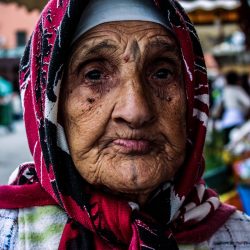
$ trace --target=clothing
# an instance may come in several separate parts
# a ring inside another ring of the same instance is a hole
[[[69,151],[65,134],[63,128],[57,120],[58,102],[64,66],[68,57],[68,53],[74,33],[87,2],[83,1],[66,0],[62,1],[51,0],[45,8],[28,45],[21,62],[20,85],[24,110],[24,117],[30,150],[34,159],[34,163],[24,164],[20,166],[16,174],[12,179],[11,185],[0,187],[0,208],[9,209],[27,209],[37,206],[58,205],[67,215],[67,219],[59,244],[59,249],[178,249],[176,241],[180,244],[196,244],[208,240],[228,219],[236,209],[227,205],[221,204],[216,193],[207,188],[201,177],[205,166],[202,155],[208,116],[208,87],[206,71],[203,55],[196,33],[193,26],[177,1],[153,1],[159,10],[169,21],[173,33],[179,44],[183,69],[183,80],[185,84],[187,99],[187,149],[185,162],[180,168],[173,180],[165,183],[157,189],[144,207],[140,208],[137,204],[131,203],[96,189],[86,183],[76,170]]]
[[[90,3],[83,12],[74,36],[73,42],[77,40],[81,35],[85,33],[89,30],[97,25],[113,21],[134,20],[147,21],[157,23],[162,25],[167,28],[170,26],[166,18],[162,15],[161,15],[154,3],[150,0],[125,0],[121,1],[113,0],[95,0]]]
[[[13,110],[12,106],[13,88],[12,83],[0,76],[0,125],[6,126],[9,131],[12,132],[13,130],[13,125],[12,127],[13,119]]]
[[[67,221],[67,216],[63,210],[56,206],[46,206],[44,207],[35,207],[27,209],[11,210],[0,210],[0,222],[1,228],[0,243],[0,249],[9,250],[30,249],[42,250],[45,249],[54,250],[58,249],[59,242],[65,225]],[[237,210],[235,213],[231,215],[227,222],[208,240],[197,244],[179,245],[179,250],[207,250],[211,249],[216,250],[234,250],[232,249],[241,250],[247,250],[250,246],[250,239],[248,239],[249,229],[250,217]],[[17,237],[20,240],[16,241]],[[4,228],[4,232],[1,231]]]
[[[223,92],[223,104],[224,102],[225,109],[234,109],[239,110],[242,114],[246,114],[248,111],[250,107],[250,98],[247,94],[242,87],[238,86],[230,85],[226,85]]]
[[[224,112],[222,119],[222,128],[226,128],[243,124],[245,120],[245,116],[249,110],[250,108],[250,98],[244,90],[239,86],[230,85],[226,85],[223,92],[223,99],[222,99],[225,111]]]
[[[230,134],[233,129],[238,127],[240,126],[245,122],[245,118],[250,109],[250,98],[246,92],[244,91],[242,87],[234,85],[226,85],[224,88],[222,98],[222,102],[224,109],[223,115],[221,120],[217,121],[215,126],[219,130],[224,130],[225,138],[223,143],[227,144],[230,142]]]
[[[59,207],[55,206],[43,206],[41,207],[36,207],[20,209],[6,210],[0,210],[0,221],[1,225],[0,232],[0,249],[3,250],[11,249],[15,250],[20,249],[58,249],[59,244],[61,237],[63,229],[68,219],[66,215]]]
[[[0,75],[0,96],[1,98],[12,94],[13,92],[13,88],[12,83],[8,81],[2,77]]]

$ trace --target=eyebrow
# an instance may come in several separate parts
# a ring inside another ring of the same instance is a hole
[[[147,48],[156,48],[164,50],[169,51],[176,53],[178,52],[178,48],[175,43],[170,43],[164,40],[157,40],[159,39],[155,40],[151,42],[147,45]]]
[[[97,55],[101,53],[102,50],[117,50],[118,48],[116,45],[109,43],[113,41],[111,40],[107,39],[105,40],[100,42],[93,46],[86,44],[83,45],[74,51],[71,57],[70,62],[69,64],[72,66],[75,56],[75,54],[77,59],[76,62],[81,60],[81,58],[93,55]]]
[[[85,55],[97,54],[98,53],[103,50],[116,50],[119,48],[115,45],[110,43],[110,40],[104,40],[90,48],[90,49],[87,50]]]
[[[112,45],[113,41],[109,39],[106,39],[98,43],[93,46],[86,44],[82,45],[80,49],[82,51],[76,50],[73,54],[77,53],[77,57],[80,58],[95,55],[99,55],[103,51],[113,51],[113,52],[119,49],[119,47],[114,44],[113,43]],[[151,55],[150,54],[151,49],[156,48],[160,49],[160,51],[165,52],[170,52],[175,58],[175,55],[179,54],[179,52],[178,48],[175,43],[170,43],[164,39],[154,39],[154,40],[150,42],[146,45],[144,57],[145,56]],[[71,60],[70,64],[71,66],[73,62]],[[74,57],[70,58],[73,59],[73,58]],[[81,60],[82,59],[78,60],[81,61]]]

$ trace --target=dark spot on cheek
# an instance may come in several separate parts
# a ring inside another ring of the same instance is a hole
[[[167,96],[166,99],[169,103],[172,99],[170,96]]]
[[[87,101],[91,104],[93,104],[95,101],[95,99],[93,98],[87,98]]]

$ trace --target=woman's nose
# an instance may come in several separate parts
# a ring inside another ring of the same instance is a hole
[[[132,81],[127,82],[120,93],[116,103],[116,105],[113,111],[113,119],[118,123],[122,123],[126,124],[131,128],[135,129],[140,128],[148,124],[152,123],[155,118],[154,110],[153,106],[154,106],[148,93],[146,96],[145,90],[140,82],[132,80]]]

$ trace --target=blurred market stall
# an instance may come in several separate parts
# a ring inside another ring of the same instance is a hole
[[[194,24],[206,24],[213,23],[219,19],[221,23],[222,22],[237,22],[239,18],[238,13],[238,9],[240,6],[240,2],[237,0],[197,0],[188,1],[182,0],[180,2],[183,7],[187,12],[188,13],[190,18]]]
[[[37,9],[41,10],[45,5],[48,1],[46,0],[41,0],[37,1],[31,0],[1,0],[0,2],[9,3],[18,3],[18,4],[26,6],[27,9],[30,10]]]

